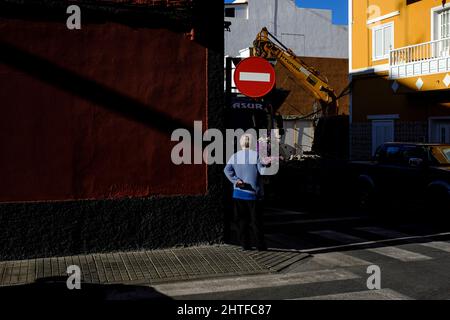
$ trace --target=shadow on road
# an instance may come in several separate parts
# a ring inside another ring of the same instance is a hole
[[[133,301],[160,300],[169,301],[173,299],[148,286],[129,285],[119,284],[103,284],[81,283],[81,289],[68,290],[66,283],[67,277],[57,277],[41,278],[30,284],[10,286],[8,287],[0,287],[0,298],[3,301],[45,301],[49,302],[60,301],[74,301],[97,302],[120,301]]]

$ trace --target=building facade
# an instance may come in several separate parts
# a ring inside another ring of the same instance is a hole
[[[353,159],[361,159],[370,158],[381,143],[391,141],[450,143],[450,4],[442,0],[396,0],[392,1],[380,0],[349,0],[349,70],[352,83],[352,91],[350,99],[351,121],[351,155]]]
[[[203,131],[210,127],[221,128],[223,119],[223,67],[223,4],[218,1],[201,0],[187,1],[178,0],[94,1],[47,1],[0,1],[0,102],[2,113],[0,120],[0,259],[14,259],[124,250],[148,249],[192,244],[221,242],[223,237],[223,209],[222,170],[220,166],[194,165],[176,165],[171,160],[171,149],[177,143],[170,140],[173,130],[183,128],[192,131],[194,121],[203,121]],[[81,29],[67,29],[67,6],[77,3],[81,11]],[[210,11],[208,16],[203,15],[205,6]]]
[[[332,24],[332,10],[301,8],[297,6],[294,0],[237,0],[232,3],[225,5],[224,13],[225,21],[231,21],[230,32],[225,32],[225,55],[232,56],[240,56],[240,51],[251,46],[257,34],[263,27],[267,27],[269,31],[288,47],[292,49],[298,56],[315,57],[348,58],[348,33],[347,26]]]

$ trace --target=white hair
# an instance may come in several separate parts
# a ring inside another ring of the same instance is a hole
[[[253,146],[254,142],[254,138],[252,134],[246,133],[240,137],[240,145],[242,149],[249,149]]]

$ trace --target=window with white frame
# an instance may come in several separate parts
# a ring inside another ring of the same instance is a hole
[[[447,40],[440,41],[439,44],[439,49],[441,56],[448,56],[450,52],[449,47],[450,49],[450,40],[448,40],[450,37],[450,8],[440,12],[438,15],[439,27],[438,25],[439,31],[438,40],[445,39]]]
[[[438,15],[439,17],[439,39],[443,39],[448,38],[450,37],[450,8],[440,12]]]
[[[389,23],[378,26],[372,27],[372,45],[373,51],[372,56],[374,61],[377,60],[388,59],[390,50],[393,49],[394,39],[394,23]]]
[[[432,39],[438,41],[433,44],[433,50],[434,54],[440,57],[450,56],[450,5],[447,3],[446,7],[439,6],[432,9],[432,33],[431,35]]]

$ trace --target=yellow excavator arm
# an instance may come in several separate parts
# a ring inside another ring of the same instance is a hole
[[[273,58],[280,62],[284,66],[299,80],[300,84],[312,93],[321,104],[323,112],[328,115],[337,113],[338,104],[336,95],[333,88],[328,85],[328,81],[321,76],[318,71],[308,65],[296,56],[292,50],[287,48],[270,33],[267,28],[263,28],[256,38],[253,44],[254,48],[253,55],[268,59]]]

